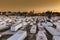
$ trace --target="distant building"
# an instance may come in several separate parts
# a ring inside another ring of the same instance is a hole
[[[29,12],[34,14],[34,10],[31,11]]]

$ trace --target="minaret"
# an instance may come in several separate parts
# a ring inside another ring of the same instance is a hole
[[[34,10],[32,12],[34,15]]]

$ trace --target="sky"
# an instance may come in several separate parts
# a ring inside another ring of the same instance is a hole
[[[0,11],[29,11],[27,12],[34,10],[36,12],[42,12],[49,11],[60,12],[60,0],[0,0]]]

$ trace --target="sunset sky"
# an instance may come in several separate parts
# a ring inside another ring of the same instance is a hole
[[[0,0],[0,11],[28,11],[35,10],[35,12],[44,12],[48,10],[51,11],[60,12],[60,0]]]

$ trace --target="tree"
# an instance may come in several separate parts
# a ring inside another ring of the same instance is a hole
[[[0,10],[0,14],[1,16],[1,12]]]
[[[52,13],[52,11],[47,11],[46,14],[50,20]]]
[[[1,15],[6,15],[6,11],[1,13],[3,14]]]

